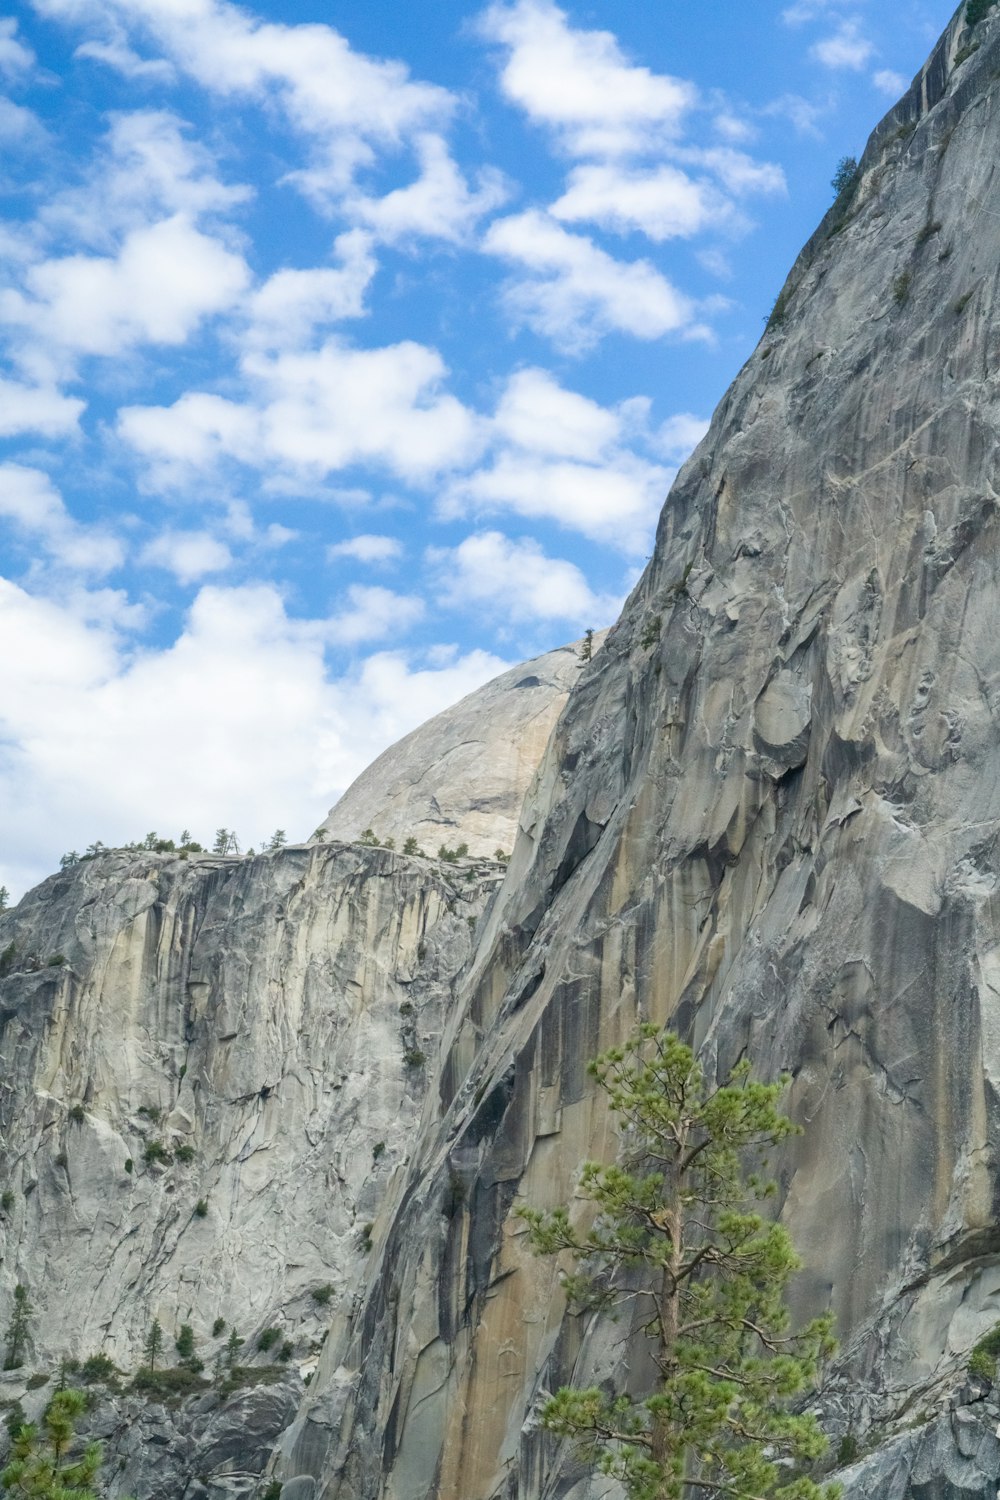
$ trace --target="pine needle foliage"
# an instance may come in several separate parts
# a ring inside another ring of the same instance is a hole
[[[814,1416],[790,1411],[789,1404],[815,1385],[820,1359],[835,1348],[829,1314],[793,1333],[785,1300],[786,1283],[801,1264],[787,1232],[752,1208],[775,1189],[764,1173],[769,1151],[798,1129],[777,1107],[787,1080],[768,1085],[751,1080],[749,1063],[741,1062],[721,1086],[709,1084],[691,1050],[672,1033],[644,1024],[625,1045],[598,1056],[589,1066],[621,1123],[624,1164],[586,1163],[579,1190],[598,1210],[589,1229],[577,1228],[566,1209],[521,1209],[536,1254],[569,1255],[576,1269],[564,1276],[566,1294],[578,1308],[637,1308],[657,1379],[647,1395],[617,1395],[601,1388],[562,1388],[543,1407],[542,1424],[556,1435],[579,1440],[586,1460],[622,1483],[631,1500],[695,1500],[701,1494],[745,1500],[836,1500],[836,1485],[820,1486],[801,1471],[824,1453],[827,1444]]]
[[[0,1476],[0,1485],[6,1493],[22,1500],[98,1500],[94,1487],[102,1459],[101,1445],[95,1442],[87,1444],[81,1453],[74,1453],[75,1424],[87,1407],[86,1395],[79,1391],[65,1388],[56,1393],[46,1411],[40,1428],[34,1424],[23,1424],[15,1436],[10,1461]]]

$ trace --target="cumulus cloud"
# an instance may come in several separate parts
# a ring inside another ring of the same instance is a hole
[[[327,625],[327,637],[331,642],[342,645],[353,646],[366,642],[391,638],[398,641],[423,617],[426,607],[422,599],[414,595],[403,595],[384,588],[353,584],[346,590],[346,604]]]
[[[292,618],[277,591],[269,586],[201,589],[177,638],[165,648],[135,652],[110,599],[87,612],[81,605],[36,598],[0,579],[0,635],[23,644],[17,652],[0,652],[0,729],[4,819],[2,881],[17,891],[53,869],[61,851],[100,839],[110,844],[136,837],[152,826],[173,834],[186,825],[204,840],[221,824],[238,829],[247,844],[281,825],[294,837],[306,837],[336,797],[385,746],[510,665],[485,651],[468,652],[432,668],[400,650],[376,652],[345,674],[330,670],[328,621]]]
[[[318,23],[289,24],[260,20],[228,0],[187,0],[181,7],[158,0],[36,0],[36,8],[47,16],[90,25],[105,32],[104,61],[114,62],[114,44],[137,35],[151,42],[181,71],[221,97],[275,103],[314,146],[310,166],[289,177],[320,203],[335,199],[350,185],[357,170],[372,163],[377,149],[397,150],[416,131],[440,124],[452,114],[455,101],[447,89],[412,79],[405,64],[368,57],[356,51],[334,27]],[[126,57],[126,71],[134,64]]]
[[[479,219],[507,200],[509,190],[501,173],[491,169],[481,171],[477,187],[472,189],[451,155],[443,138],[437,133],[423,132],[415,138],[414,147],[420,166],[420,175],[414,182],[378,198],[357,195],[348,199],[344,207],[350,215],[371,229],[380,241],[394,243],[417,237],[437,238],[454,243],[464,242]]]
[[[370,236],[360,229],[341,234],[334,243],[334,253],[342,263],[337,267],[318,267],[306,269],[283,269],[271,275],[242,305],[248,324],[243,340],[250,347],[269,350],[299,348],[311,342],[315,331],[338,321],[362,316],[365,311],[365,294],[377,270],[377,261],[372,253]]]
[[[395,537],[379,534],[360,534],[354,537],[329,546],[326,552],[327,560],[334,561],[341,558],[351,559],[368,564],[379,564],[393,561],[402,555],[402,545]]]
[[[617,330],[647,340],[690,328],[694,315],[694,305],[647,261],[621,262],[584,236],[571,233],[538,209],[494,221],[483,240],[485,250],[523,269],[526,274],[513,279],[505,296],[513,317],[567,349],[579,351],[590,346],[603,334]]]
[[[101,576],[123,564],[125,552],[121,542],[102,528],[82,525],[72,518],[48,475],[38,469],[11,462],[0,464],[0,517],[9,521],[22,536],[40,545],[58,566],[75,572]]]
[[[412,342],[365,350],[351,349],[331,340],[316,352],[247,355],[243,369],[256,395],[245,403],[202,392],[188,392],[170,407],[126,407],[119,413],[119,434],[152,466],[157,482],[168,483],[225,458],[286,474],[323,476],[363,462],[384,466],[405,479],[420,481],[474,457],[482,442],[477,419],[460,401],[442,389],[446,368],[436,351]]]
[[[551,207],[552,216],[567,222],[591,221],[621,233],[637,229],[656,241],[693,236],[711,225],[723,222],[731,215],[731,207],[721,194],[707,183],[695,181],[678,167],[664,164],[650,171],[630,170],[618,164],[594,163],[579,166],[570,171],[565,192]]]
[[[622,423],[619,415],[588,398],[563,388],[548,371],[537,368],[524,368],[510,377],[498,403],[493,424],[496,435],[504,442],[534,453],[591,461],[598,460],[621,433]]]
[[[441,602],[452,608],[473,612],[486,612],[513,621],[565,620],[580,628],[614,618],[621,606],[621,599],[593,593],[580,569],[567,560],[549,557],[538,542],[527,537],[514,540],[495,530],[473,534],[454,548],[429,548],[426,555]]]
[[[182,584],[189,584],[207,575],[226,570],[232,563],[232,554],[225,544],[205,531],[167,531],[152,540],[143,550],[140,560],[149,565],[160,567],[168,571]]]
[[[689,413],[679,413],[672,416],[665,421],[654,436],[653,443],[654,449],[675,463],[679,463],[688,457],[708,430],[709,421]]]
[[[71,255],[41,261],[26,271],[25,290],[10,289],[0,294],[0,319],[22,337],[21,359],[26,368],[46,375],[53,369],[71,371],[74,355],[117,355],[139,344],[179,345],[185,341],[204,318],[231,306],[250,280],[245,261],[214,238],[198,231],[182,213],[130,233],[116,256]]]
[[[873,44],[863,36],[858,22],[846,19],[831,35],[818,41],[810,49],[810,55],[825,66],[835,70],[846,69],[856,71],[863,69],[875,50]]]
[[[565,12],[547,0],[516,0],[512,5],[492,4],[478,23],[483,36],[506,49],[507,57],[500,74],[503,92],[535,122],[553,129],[562,147],[573,154],[606,156],[650,150],[657,141],[675,136],[685,115],[698,100],[693,84],[629,63],[612,33],[571,27]]]
[[[44,437],[70,436],[78,430],[80,417],[87,404],[83,399],[66,396],[53,387],[30,386],[0,377],[0,437],[9,437],[27,433],[35,433]]]

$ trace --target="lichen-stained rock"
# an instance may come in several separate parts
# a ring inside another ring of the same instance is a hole
[[[491,857],[499,847],[506,855],[512,846],[524,797],[560,712],[581,671],[585,643],[579,641],[526,662],[497,677],[419,727],[380,755],[343,794],[320,827],[324,837],[356,841],[369,828],[383,841],[391,837],[399,848],[409,836],[429,853],[466,843],[473,855]],[[595,632],[589,648],[596,653],[607,632]]]
[[[798,260],[760,345],[735,382],[663,509],[654,557],[598,657],[582,672],[529,793],[507,879],[489,914],[448,1035],[441,1073],[442,1123],[423,1134],[397,1214],[380,1237],[365,1294],[353,1318],[331,1336],[295,1427],[283,1439],[279,1473],[312,1475],[326,1500],[480,1500],[590,1495],[574,1456],[539,1433],[534,1414],[545,1391],[573,1377],[639,1368],[642,1344],[564,1316],[554,1268],[529,1257],[513,1211],[520,1200],[543,1206],[569,1200],[581,1160],[615,1149],[606,1115],[584,1068],[589,1056],[626,1035],[638,1014],[678,1025],[720,1075],[746,1052],[765,1076],[792,1073],[791,1112],[807,1128],[780,1163],[782,1212],[807,1263],[795,1294],[801,1312],[834,1304],[844,1349],[820,1399],[830,1424],[878,1438],[918,1400],[934,1415],[977,1339],[1000,1319],[997,1148],[1000,1125],[1000,630],[1000,296],[1000,7],[969,31],[963,4],[913,86],[872,135],[853,192],[837,203]],[[921,1492],[945,1498],[964,1488],[931,1453]]]
[[[168,1355],[180,1323],[192,1323],[199,1355],[208,1363],[234,1328],[252,1350],[261,1328],[277,1327],[299,1370],[309,1372],[331,1317],[356,1294],[373,1223],[410,1152],[451,999],[452,980],[469,955],[474,925],[499,876],[495,866],[447,866],[374,849],[328,844],[246,859],[110,853],[51,878],[0,920],[0,1140],[0,1258],[0,1332],[16,1282],[28,1285],[33,1308],[27,1357],[30,1369],[51,1370],[58,1357],[106,1353],[126,1371],[137,1367],[148,1324],[160,1319]],[[226,1333],[211,1337],[215,1319],[225,1319]]]

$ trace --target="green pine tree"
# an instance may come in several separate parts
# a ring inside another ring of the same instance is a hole
[[[95,1442],[87,1444],[79,1456],[72,1457],[76,1422],[86,1409],[87,1401],[84,1392],[64,1388],[55,1394],[46,1411],[40,1428],[34,1424],[23,1425],[15,1436],[10,1461],[0,1476],[0,1484],[7,1493],[23,1500],[97,1500],[94,1484],[102,1459],[101,1445]]]
[[[13,1295],[13,1306],[7,1335],[4,1370],[12,1370],[18,1368],[23,1364],[23,1359],[30,1321],[33,1311],[27,1287],[21,1284],[16,1284]]]
[[[148,1364],[149,1371],[155,1370],[156,1361],[163,1349],[163,1335],[162,1328],[158,1320],[155,1318],[149,1329],[144,1345],[144,1357]]]
[[[576,1269],[563,1282],[571,1302],[592,1309],[638,1303],[656,1377],[646,1395],[610,1395],[599,1389],[562,1388],[543,1408],[542,1424],[555,1434],[578,1439],[597,1469],[622,1481],[630,1500],[678,1500],[703,1493],[743,1500],[836,1500],[836,1486],[821,1487],[795,1470],[821,1456],[827,1444],[814,1416],[791,1413],[788,1403],[815,1384],[819,1359],[836,1347],[828,1314],[791,1333],[784,1290],[800,1263],[786,1230],[752,1210],[752,1203],[773,1191],[773,1184],[743,1168],[751,1156],[763,1165],[768,1151],[797,1129],[776,1107],[785,1085],[751,1082],[748,1064],[740,1063],[721,1087],[707,1083],[691,1050],[673,1034],[644,1024],[627,1044],[599,1056],[589,1067],[620,1120],[627,1156],[623,1165],[585,1164],[579,1188],[598,1210],[589,1227],[575,1223],[565,1207],[546,1213],[523,1209],[533,1248],[542,1255],[572,1252]]]

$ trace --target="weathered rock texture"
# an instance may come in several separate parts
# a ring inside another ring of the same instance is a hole
[[[328,1499],[589,1495],[573,1456],[539,1434],[531,1416],[544,1390],[622,1359],[621,1333],[564,1318],[553,1267],[527,1255],[513,1206],[566,1200],[582,1159],[614,1146],[583,1064],[644,1016],[675,1022],[723,1072],[747,1049],[764,1075],[792,1072],[791,1110],[808,1128],[782,1168],[783,1213],[808,1263],[797,1294],[803,1311],[833,1302],[845,1349],[823,1401],[834,1433],[933,1412],[975,1340],[1000,1318],[1000,1232],[996,1229],[1000,1062],[1000,630],[997,465],[1000,430],[1000,11],[969,32],[958,14],[912,89],[872,135],[853,196],[837,205],[796,263],[772,326],[728,394],[663,511],[654,558],[600,655],[582,675],[552,740],[449,1036],[441,1073],[441,1123],[422,1137],[401,1207],[379,1249],[375,1278],[349,1329],[329,1341],[297,1425],[284,1441],[283,1474],[309,1473]],[[939,1470],[927,1493],[956,1489]]]
[[[499,676],[433,718],[385,752],[352,784],[331,810],[321,829],[325,837],[352,841],[370,828],[380,840],[393,839],[399,848],[411,836],[429,853],[465,843],[473,855],[493,856],[497,849],[510,853],[523,800],[555,724],[582,667],[580,641],[535,658]],[[606,632],[599,632],[592,646],[596,652]]]
[[[31,1359],[97,1343],[133,1362],[149,1317],[205,1323],[221,1314],[247,1333],[275,1321],[308,1353],[321,1325],[310,1287],[333,1281],[332,1321],[312,1381],[259,1486],[283,1479],[282,1500],[595,1500],[606,1493],[533,1419],[543,1392],[568,1379],[627,1378],[641,1366],[641,1340],[622,1326],[565,1316],[554,1267],[529,1256],[513,1208],[568,1200],[582,1159],[614,1152],[614,1133],[584,1064],[645,1016],[680,1027],[720,1075],[747,1051],[765,1076],[792,1073],[791,1110],[807,1128],[781,1160],[781,1211],[808,1263],[797,1292],[801,1312],[834,1303],[844,1349],[817,1402],[835,1439],[848,1432],[877,1451],[844,1474],[849,1495],[996,1500],[995,1404],[963,1374],[970,1347],[1000,1320],[997,1147],[1000,1136],[1000,316],[1000,7],[969,33],[962,8],[911,89],[871,137],[854,192],[837,204],[798,260],[761,345],[737,379],[663,510],[654,557],[598,657],[581,670],[526,800],[507,878],[472,933],[489,874],[464,886],[465,873],[375,850],[323,845],[249,862],[108,861],[46,883],[0,926],[0,944],[70,962],[10,975],[1,994],[4,1064],[0,1115],[15,1203],[3,1220],[2,1317],[15,1280],[28,1278],[41,1308]],[[142,1166],[143,1144],[154,1134],[196,1146],[190,1165]],[[423,1098],[403,1053],[425,1052]],[[169,1438],[179,1452],[194,1414],[184,1407]],[[366,1255],[358,1221],[374,1220]],[[134,1492],[154,1494],[147,1469]]]
[[[25,1369],[0,1380],[0,1401],[21,1398],[31,1370],[53,1370],[60,1356],[108,1355],[125,1371],[136,1369],[151,1320],[163,1324],[167,1361],[180,1323],[192,1324],[201,1357],[210,1362],[233,1328],[247,1341],[240,1361],[261,1362],[255,1340],[264,1328],[279,1328],[297,1375],[310,1373],[331,1318],[355,1296],[368,1252],[369,1227],[408,1155],[451,1001],[451,981],[469,954],[476,920],[499,877],[494,865],[450,867],[375,850],[328,843],[248,860],[115,854],[82,863],[38,887],[1,924],[0,1038],[0,1275],[5,1319],[14,1285],[29,1285],[34,1309]],[[184,1489],[135,1487],[127,1466],[114,1492],[168,1496]],[[174,1470],[197,1458],[198,1444],[180,1442]],[[227,1329],[214,1339],[211,1326],[221,1317]]]

